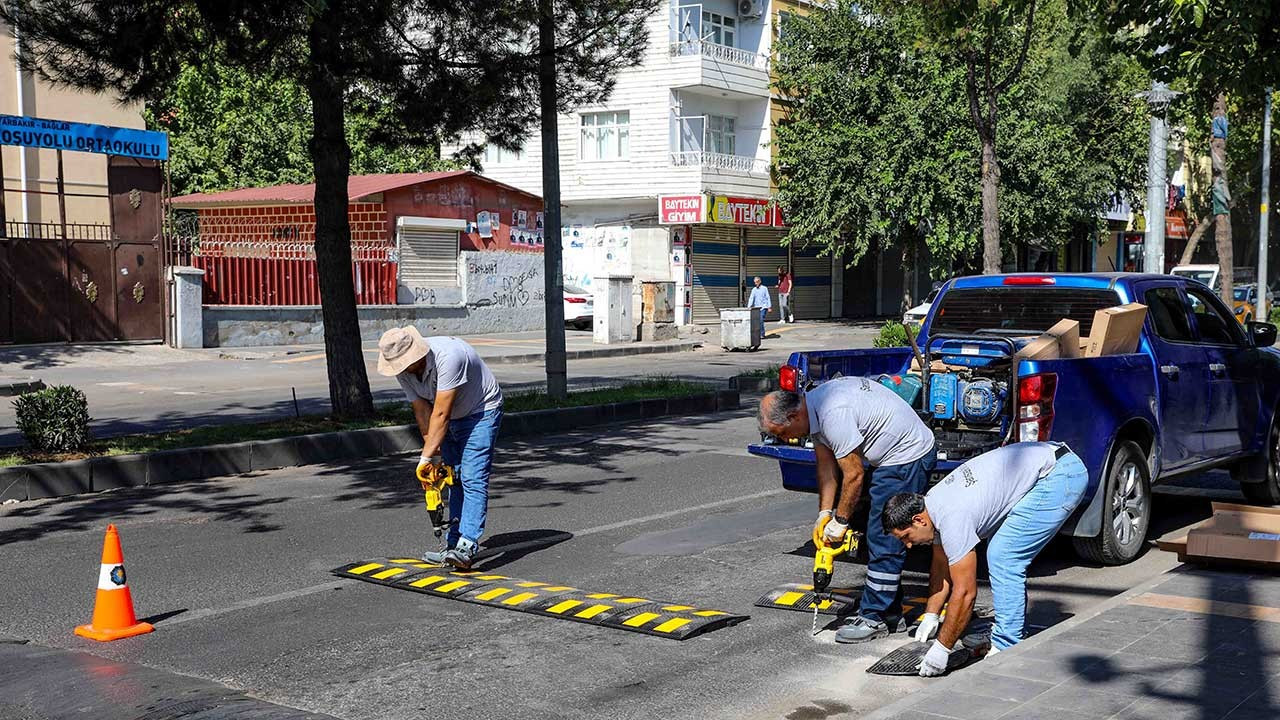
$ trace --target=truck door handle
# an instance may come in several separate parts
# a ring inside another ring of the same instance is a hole
[[[1181,369],[1176,365],[1169,364],[1160,366],[1160,372],[1172,379],[1176,379]]]
[[[1225,364],[1219,363],[1211,363],[1209,366],[1210,371],[1214,374],[1218,376],[1224,375],[1226,370]]]

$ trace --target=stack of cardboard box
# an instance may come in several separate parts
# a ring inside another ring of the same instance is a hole
[[[1022,348],[1016,356],[1021,359],[1032,360],[1049,360],[1063,358],[1094,357],[1132,353],[1136,351],[1147,310],[1145,305],[1136,303],[1096,310],[1090,335],[1081,340],[1079,322],[1068,319],[1062,320]]]

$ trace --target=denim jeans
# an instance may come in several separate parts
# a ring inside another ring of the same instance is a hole
[[[759,308],[761,325],[760,334],[760,338],[763,340],[766,334],[765,325],[765,319],[770,308],[764,307]]]
[[[929,476],[936,464],[936,449],[931,449],[925,456],[911,463],[874,467],[870,474],[870,494],[871,504],[867,530],[869,557],[867,576],[861,598],[858,614],[870,619],[883,621],[885,617],[899,617],[902,613],[902,593],[900,578],[907,554],[906,546],[891,534],[885,533],[881,519],[885,503],[894,495],[907,492],[923,493],[927,487]]]
[[[494,447],[502,417],[502,408],[479,412],[463,418],[451,419],[448,425],[441,451],[443,460],[457,469],[458,476],[449,494],[450,526],[447,542],[448,547],[455,547],[460,536],[477,543],[483,534],[486,520],[489,482]]]
[[[1039,480],[1025,496],[1015,504],[988,544],[987,561],[996,617],[992,633],[992,646],[1002,651],[1024,638],[1026,618],[1026,571],[1032,560],[1056,534],[1081,501],[1088,485],[1088,472],[1076,454],[1068,454],[1058,459],[1051,473]]]

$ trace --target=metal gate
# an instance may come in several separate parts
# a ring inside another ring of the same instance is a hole
[[[739,241],[740,231],[735,227],[693,226],[692,231],[692,251],[690,260],[693,272],[692,320],[695,324],[718,323],[720,309],[738,307],[742,305],[741,282],[741,257]]]
[[[747,228],[746,235],[745,279],[749,288],[753,283],[753,278],[757,276],[761,277],[763,285],[770,289],[771,307],[766,317],[766,321],[776,321],[780,319],[777,291],[777,266],[788,266],[789,247],[779,245],[786,231],[766,229]]]
[[[795,248],[793,255],[793,289],[791,300],[793,311],[797,319],[822,319],[830,317],[832,293],[831,278],[832,258],[818,255],[819,250]]]

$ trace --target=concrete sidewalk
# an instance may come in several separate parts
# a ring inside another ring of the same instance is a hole
[[[1010,650],[939,679],[933,686],[866,717],[870,720],[1067,720],[1114,718],[1124,720],[1273,720],[1280,717],[1280,576],[1198,568],[1186,565],[1100,605],[1089,615],[1074,618],[1029,639]]]

